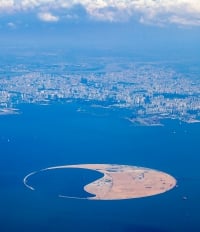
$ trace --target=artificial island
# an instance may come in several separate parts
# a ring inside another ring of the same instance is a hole
[[[94,196],[85,198],[91,200],[115,200],[137,198],[151,196],[163,193],[173,188],[176,184],[176,179],[170,175],[166,173],[152,169],[145,168],[141,167],[124,165],[98,164],[78,164],[76,165],[68,165],[51,167],[41,170],[37,172],[33,172],[29,174],[23,179],[25,186],[32,190],[35,190],[33,186],[29,185],[28,181],[31,176],[37,174],[35,173],[59,169],[72,168],[94,170],[104,174],[102,178],[95,180],[95,181],[84,186],[84,190],[89,193],[93,194]],[[68,198],[70,197],[60,194],[59,197]]]

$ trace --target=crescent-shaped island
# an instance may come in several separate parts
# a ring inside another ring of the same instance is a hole
[[[137,198],[151,196],[163,193],[175,187],[176,183],[176,179],[167,173],[152,169],[134,166],[125,165],[101,164],[78,164],[76,165],[68,165],[51,167],[43,169],[37,172],[33,172],[29,174],[25,177],[23,181],[26,187],[32,190],[35,190],[33,186],[29,185],[28,182],[29,178],[39,172],[48,171],[58,169],[65,169],[72,168],[94,170],[103,174],[103,177],[95,181],[84,186],[84,190],[89,193],[93,194],[95,196],[85,198],[83,199],[94,200],[116,200]],[[67,196],[60,194],[59,197],[72,198]],[[72,197],[76,199],[76,196]]]

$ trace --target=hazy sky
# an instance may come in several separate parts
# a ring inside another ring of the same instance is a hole
[[[56,0],[0,0],[0,34],[1,38],[13,39],[13,36],[27,35],[31,35],[35,38],[39,39],[43,36],[49,36],[49,40],[56,37],[61,37],[69,41],[85,41],[84,43],[90,43],[117,44],[124,44],[128,46],[132,44],[139,44],[145,46],[145,44],[160,45],[164,43],[171,44],[182,44],[186,46],[193,44],[195,46],[200,39],[200,0]]]

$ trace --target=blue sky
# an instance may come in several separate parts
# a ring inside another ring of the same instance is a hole
[[[33,39],[38,41],[48,37],[48,41],[57,39],[75,43],[100,46],[111,46],[109,45],[126,47],[135,46],[161,46],[166,43],[166,48],[176,44],[183,47],[193,47],[198,46],[200,39],[200,0],[104,0],[12,0],[0,0],[0,39],[13,40],[21,37],[26,38]]]

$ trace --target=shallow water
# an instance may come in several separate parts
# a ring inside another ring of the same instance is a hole
[[[41,195],[42,194],[49,196],[56,197],[62,196],[67,197],[86,199],[86,198],[96,196],[85,191],[84,190],[84,186],[95,181],[96,180],[103,177],[103,174],[99,172],[93,170],[89,170],[77,168],[67,168],[59,169],[61,168],[57,169],[36,172],[35,174],[30,176],[27,181],[30,186],[34,188],[34,190],[39,191]]]

